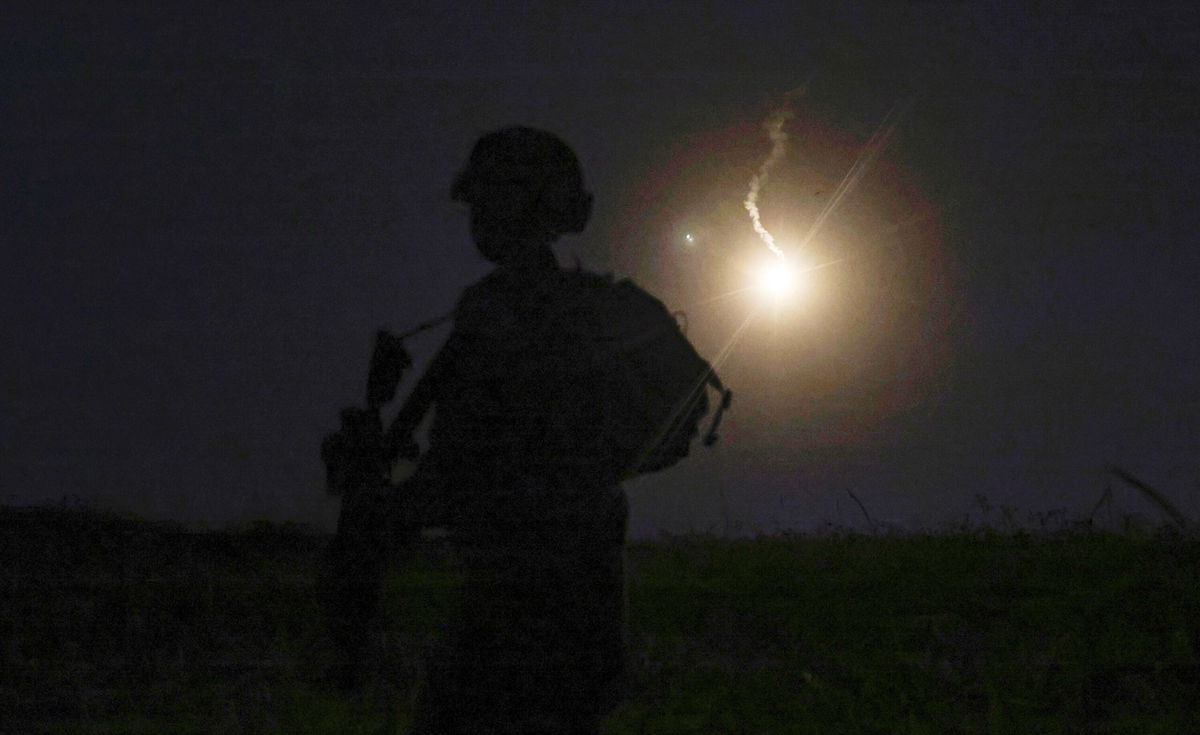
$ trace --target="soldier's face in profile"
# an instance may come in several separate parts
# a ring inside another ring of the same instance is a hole
[[[539,190],[537,183],[532,177],[525,177],[509,172],[484,173],[473,182],[471,194],[470,225],[472,237],[481,254],[490,261],[499,264],[511,262],[528,247],[543,244],[545,239],[538,208]]]

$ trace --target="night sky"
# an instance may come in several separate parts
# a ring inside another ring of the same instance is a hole
[[[555,246],[561,262],[630,277],[688,316],[688,334],[703,354],[715,359],[753,306],[750,293],[716,298],[744,286],[743,264],[767,253],[742,206],[749,181],[772,147],[762,124],[792,95],[787,156],[773,169],[759,199],[764,223],[795,256],[819,264],[810,296],[749,324],[718,369],[736,395],[720,442],[669,471],[629,483],[632,536],[696,529],[732,534],[864,523],[850,490],[876,519],[921,528],[984,512],[974,496],[1027,514],[1059,509],[1084,517],[1111,483],[1114,514],[1161,515],[1105,470],[1118,464],[1164,491],[1191,519],[1200,519],[1199,299],[1200,15],[1194,3],[1044,5],[1004,3],[745,3],[633,3],[568,12],[555,3],[352,4],[32,3],[0,13],[0,306],[0,503],[23,505],[71,496],[100,507],[213,526],[264,518],[333,527],[338,501],[325,495],[318,446],[344,406],[361,402],[374,329],[402,330],[450,310],[462,289],[489,270],[469,241],[464,210],[447,193],[477,136],[508,123],[550,128],[576,148],[597,203],[589,229]],[[891,109],[891,138],[805,248],[797,246]],[[447,334],[442,327],[409,342],[420,369]]]

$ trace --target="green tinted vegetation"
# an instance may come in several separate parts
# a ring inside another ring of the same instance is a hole
[[[1166,534],[1099,534],[1078,530],[1041,536],[964,531],[948,535],[777,537],[738,541],[690,535],[632,544],[627,555],[635,684],[630,700],[608,720],[609,733],[1200,733],[1200,543]],[[456,580],[452,556],[434,545],[394,569],[387,586],[388,618],[376,641],[372,683],[360,697],[335,694],[313,683],[331,655],[323,638],[314,583],[324,537],[300,529],[261,524],[241,532],[187,533],[177,528],[76,510],[0,510],[3,649],[0,732],[125,733],[403,733],[422,656],[453,603]]]

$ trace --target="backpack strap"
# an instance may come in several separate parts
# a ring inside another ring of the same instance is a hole
[[[709,384],[713,386],[721,395],[721,400],[710,423],[710,426],[703,439],[704,446],[712,446],[719,438],[717,431],[724,412],[730,407],[732,398],[732,391],[724,387],[714,371],[716,370],[711,370]]]

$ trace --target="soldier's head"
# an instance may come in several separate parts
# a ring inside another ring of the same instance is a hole
[[[521,126],[504,128],[483,136],[475,145],[466,166],[456,177],[451,192],[452,199],[470,204],[472,236],[481,254],[495,264],[512,263],[539,249],[544,249],[562,234],[581,232],[590,216],[592,195],[584,189],[581,169],[575,154],[561,139],[546,131]]]

